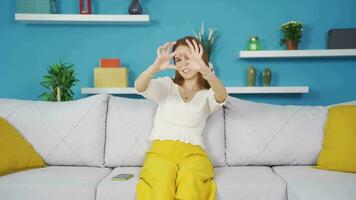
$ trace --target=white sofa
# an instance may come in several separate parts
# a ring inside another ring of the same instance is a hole
[[[141,167],[150,144],[147,138],[152,127],[156,104],[149,100],[124,98],[101,94],[73,101],[60,103],[9,99],[0,99],[0,116],[6,118],[35,148],[49,166],[44,168],[23,171],[0,177],[0,200],[42,200],[46,199],[104,200],[118,199],[127,200],[135,199],[135,188]],[[327,115],[327,106],[287,106],[258,103],[230,97],[224,108],[217,111],[209,118],[204,133],[204,143],[211,159],[215,166],[215,179],[218,186],[217,199],[224,200],[343,200],[356,200],[356,174],[320,170],[312,168],[321,149],[323,136],[323,125]],[[119,173],[133,173],[135,177],[127,181],[111,181],[111,177]],[[356,105],[356,101],[348,103]]]

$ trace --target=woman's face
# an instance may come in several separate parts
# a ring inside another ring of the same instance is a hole
[[[175,50],[176,54],[175,57],[174,57],[177,68],[178,73],[185,79],[187,80],[195,78],[198,74],[198,72],[193,70],[188,69],[182,70],[182,68],[188,66],[189,68],[189,59],[187,56],[188,53],[192,53],[191,52],[189,47],[184,45],[179,45]]]

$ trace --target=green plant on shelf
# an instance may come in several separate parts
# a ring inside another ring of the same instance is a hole
[[[284,23],[281,27],[281,31],[283,32],[284,36],[281,40],[280,43],[281,45],[285,43],[288,45],[293,45],[289,48],[288,46],[288,49],[292,48],[297,49],[298,47],[298,43],[300,43],[302,36],[303,29],[303,25],[302,22],[298,21],[291,21]]]
[[[208,32],[205,32],[204,23],[205,22],[201,22],[201,26],[200,30],[196,31],[194,31],[194,35],[202,44],[204,49],[207,54],[209,61],[210,59],[214,49],[215,43],[218,37],[217,30],[219,29],[210,27],[208,28]]]
[[[50,65],[47,69],[48,73],[47,75],[43,76],[43,80],[40,84],[49,91],[42,93],[39,97],[43,98],[47,101],[68,101],[73,100],[74,94],[71,88],[76,85],[79,81],[75,76],[74,64],[64,63],[60,62],[55,64]]]

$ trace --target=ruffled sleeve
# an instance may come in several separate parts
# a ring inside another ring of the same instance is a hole
[[[170,83],[170,81],[171,81],[169,77],[158,77],[160,78],[153,79],[149,82],[148,86],[145,91],[137,93],[148,99],[154,100],[154,101],[158,102],[167,96]]]

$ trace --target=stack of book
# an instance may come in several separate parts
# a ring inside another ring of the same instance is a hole
[[[56,0],[16,0],[16,12],[19,13],[43,13],[50,14],[57,13],[57,9]]]
[[[104,87],[108,88],[123,87],[128,87],[128,68],[122,67],[121,68],[121,64],[120,59],[116,58],[102,58],[104,59],[100,59],[100,67],[98,67],[94,68],[94,87]]]

